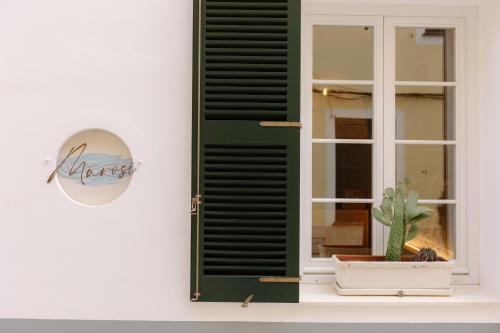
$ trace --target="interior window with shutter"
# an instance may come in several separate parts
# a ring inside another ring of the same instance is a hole
[[[191,277],[191,301],[262,302],[298,302],[299,284],[299,167],[300,117],[299,103],[300,87],[300,0],[194,0],[193,117]]]

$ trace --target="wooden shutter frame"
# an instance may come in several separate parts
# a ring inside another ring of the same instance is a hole
[[[200,239],[202,231],[200,221],[203,210],[203,198],[198,199],[202,191],[202,182],[200,169],[202,148],[200,142],[202,136],[204,123],[203,106],[205,96],[203,87],[204,81],[202,74],[205,64],[201,61],[204,37],[202,26],[203,4],[206,0],[194,0],[193,13],[194,20],[193,25],[193,96],[192,101],[193,105],[192,124],[193,135],[192,156],[192,192],[195,211],[192,214],[191,224],[192,228],[191,239],[192,248],[191,255],[191,287],[190,300],[195,301],[203,300],[203,292],[201,284],[201,265],[200,261],[201,243]],[[287,120],[291,122],[300,122],[300,0],[288,0],[288,50],[287,57],[288,61],[287,78],[287,102],[290,107],[287,110]],[[289,233],[296,235],[295,239],[290,238],[294,246],[287,248],[289,257],[293,257],[295,262],[292,267],[287,267],[288,275],[294,275],[289,283],[286,282],[286,277],[280,277],[278,283],[265,283],[265,279],[258,280],[254,277],[249,277],[247,282],[241,276],[242,283],[252,284],[256,281],[260,283],[259,288],[269,289],[270,298],[256,301],[282,302],[298,302],[298,287],[296,279],[299,274],[299,231],[300,227],[298,214],[299,198],[298,192],[296,196],[287,195],[288,205],[294,205],[297,209],[296,223],[288,226]],[[281,282],[294,284],[295,295],[273,295],[273,291]],[[274,131],[274,135],[287,135],[292,131],[299,131],[299,128],[281,128],[279,129],[270,129],[266,131]],[[299,165],[297,164],[291,172],[296,175],[296,182],[292,186],[296,193],[299,189]],[[227,301],[226,296],[210,297],[209,301]],[[291,157],[299,161],[299,151],[295,151]],[[297,133],[297,140],[300,145],[299,134]],[[208,290],[205,285],[204,290]],[[214,286],[219,288],[224,286]]]
[[[191,188],[192,198],[199,198],[200,193],[200,172],[199,167],[200,155],[200,136],[201,98],[200,94],[201,78],[201,71],[200,67],[201,51],[201,0],[193,0],[193,44],[192,75],[192,155],[191,162],[192,179]],[[199,254],[200,250],[199,245],[200,220],[199,207],[199,202],[197,202],[195,207],[191,206],[191,276],[190,297],[191,301],[198,301],[200,297],[199,275]]]

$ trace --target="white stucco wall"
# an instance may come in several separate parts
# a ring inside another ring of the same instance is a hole
[[[2,152],[0,182],[0,318],[19,318],[162,320],[367,321],[383,320],[373,305],[308,305],[254,304],[245,311],[236,304],[194,304],[189,302],[190,198],[192,0],[94,0],[78,1],[56,0],[1,0],[0,5],[0,148]],[[65,139],[77,130],[94,127],[109,129],[122,137],[129,145],[135,158],[145,161],[135,175],[128,190],[118,201],[106,207],[86,208],[74,204],[61,194],[56,184],[47,185],[45,181],[52,170],[58,149]],[[482,176],[481,183],[482,251],[488,255],[482,263],[483,282],[500,293],[498,260],[500,227],[495,207],[500,194],[498,174],[500,159],[497,155],[498,97],[496,81],[500,78],[500,42],[499,4],[496,0],[480,1],[485,24],[481,31],[481,159]],[[398,321],[415,321],[416,306],[389,304],[382,308],[387,313],[399,309]],[[456,308],[453,313],[440,312],[440,318],[447,322],[467,314],[467,308]],[[478,1],[438,1],[433,3],[476,5]],[[419,1],[394,1],[390,3],[423,3]],[[489,265],[495,259],[498,267]]]
[[[480,33],[479,46],[480,67],[479,72],[479,98],[480,124],[480,187],[481,211],[480,218],[482,226],[480,235],[481,243],[481,282],[485,286],[500,294],[500,259],[498,255],[500,251],[500,221],[498,207],[498,202],[500,198],[500,164],[499,145],[500,139],[498,135],[500,120],[500,86],[498,82],[500,78],[500,1],[490,1],[482,0],[479,12],[480,21],[479,26]]]
[[[0,316],[7,317],[81,318],[148,318],[152,319],[173,318],[172,312],[182,303],[188,304],[189,244],[190,222],[189,213],[190,187],[192,2],[188,1],[124,1],[112,0],[66,1],[62,0],[29,1],[0,1],[0,133],[3,168],[0,177],[0,295]],[[134,158],[143,160],[126,193],[110,206],[95,208],[81,207],[67,200],[55,184],[45,185],[60,146],[67,137],[76,131],[89,127],[107,128],[119,135],[130,146]],[[53,160],[45,165],[46,156]]]

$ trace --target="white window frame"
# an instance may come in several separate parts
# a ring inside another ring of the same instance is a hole
[[[455,57],[456,69],[455,83],[445,83],[441,85],[455,86],[456,110],[455,124],[456,142],[456,200],[424,200],[420,203],[456,203],[456,263],[452,282],[456,284],[479,284],[479,215],[477,198],[478,194],[478,134],[476,60],[475,42],[472,38],[477,28],[477,19],[475,11],[468,7],[454,6],[410,6],[308,3],[303,5],[302,28],[301,117],[303,124],[301,136],[301,273],[305,282],[331,280],[334,271],[331,260],[327,258],[312,258],[311,252],[312,240],[312,223],[311,219],[312,195],[311,181],[312,161],[312,31],[314,25],[330,24],[335,25],[374,26],[374,73],[373,81],[331,81],[322,83],[341,84],[373,84],[373,169],[372,186],[374,207],[381,203],[383,187],[394,186],[395,172],[395,121],[388,121],[395,118],[395,105],[393,96],[395,92],[394,57],[394,40],[394,27],[398,26],[455,28]],[[372,254],[384,254],[388,235],[387,228],[372,219]],[[353,200],[320,200],[320,202],[353,202]],[[419,142],[418,143],[436,144],[441,142]],[[326,140],[331,143],[346,140]],[[424,84],[405,82],[404,84]]]

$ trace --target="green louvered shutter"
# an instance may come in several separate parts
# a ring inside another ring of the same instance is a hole
[[[192,235],[191,299],[195,301],[243,301],[252,294],[252,302],[297,302],[299,285],[290,279],[299,277],[299,147],[300,129],[296,127],[264,127],[260,122],[270,122],[274,125],[289,125],[300,121],[299,99],[300,91],[300,0],[198,0],[194,1],[193,119],[193,197],[200,195],[200,206],[193,202]]]

